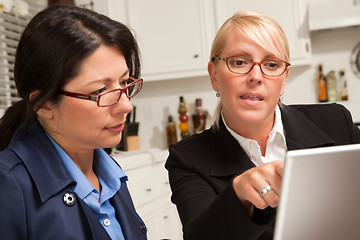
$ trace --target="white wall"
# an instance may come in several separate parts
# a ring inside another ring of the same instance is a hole
[[[179,123],[177,110],[179,101],[179,96],[184,96],[189,108],[189,117],[194,111],[194,103],[196,98],[203,98],[203,105],[212,115],[216,107],[218,101],[212,88],[208,76],[203,77],[171,80],[154,82],[145,82],[142,92],[132,100],[133,104],[137,107],[137,119],[140,123],[139,133],[141,149],[157,148],[166,149],[166,138],[165,127],[167,120],[169,114],[173,115],[176,123]],[[349,99],[360,101],[360,79],[355,76],[351,70],[349,63],[350,59],[351,51],[360,40],[360,27],[329,30],[312,33],[312,45],[313,59],[311,65],[291,68],[286,90],[284,96],[284,101],[286,104],[301,103],[315,103],[317,98],[315,88],[315,80],[314,78],[317,66],[319,62],[323,63],[325,73],[335,69],[336,73],[341,68],[345,68],[349,90]]]
[[[194,111],[196,98],[202,98],[202,102],[205,109],[207,109],[212,116],[218,101],[214,91],[212,89],[208,76],[202,77],[170,80],[146,83],[146,79],[145,81],[142,92],[134,98],[132,100],[133,105],[137,107],[137,119],[140,123],[139,136],[140,134],[140,143],[141,149],[157,148],[164,149],[166,148],[166,138],[165,127],[168,119],[168,115],[172,115],[176,124],[179,124],[178,113],[179,97],[183,96],[187,104],[189,110],[188,113],[189,118]],[[192,124],[189,119],[190,130],[192,129]],[[210,121],[208,121],[210,126]]]
[[[360,42],[360,27],[354,27],[352,28],[345,28],[333,30],[326,30],[312,33],[311,37],[312,47],[312,65],[309,66],[295,67],[290,70],[290,75],[288,79],[287,88],[284,97],[285,103],[311,103],[316,102],[317,97],[315,87],[315,74],[318,63],[323,63],[323,69],[325,74],[334,69],[338,73],[339,69],[344,68],[348,80],[349,100],[360,100],[360,94],[358,93],[360,89],[360,79],[355,76],[350,67],[350,60],[351,52],[356,45]]]
[[[152,82],[145,82],[142,92],[131,101],[137,108],[137,119],[140,123],[140,127],[139,132],[141,149],[159,148],[162,149],[167,149],[165,127],[169,113],[174,116],[175,123],[179,123],[177,110],[179,101],[179,96],[184,96],[189,108],[189,117],[194,111],[195,98],[202,98],[204,107],[212,116],[218,101],[212,89],[208,75],[203,77],[180,79]],[[360,79],[355,76],[350,67],[350,59],[351,51],[360,40],[360,27],[329,30],[312,33],[312,45],[313,59],[311,65],[296,67],[291,68],[284,97],[284,103],[288,104],[299,103],[316,103],[315,79],[314,78],[318,62],[323,63],[325,74],[331,70],[337,71],[341,68],[345,68],[348,82],[349,97],[350,101],[360,101]],[[353,112],[353,115],[360,116],[360,112]],[[207,121],[207,125],[211,126],[211,121]],[[3,114],[0,108],[0,117]],[[190,129],[191,130],[192,125],[189,121]],[[356,104],[352,104],[357,108]]]

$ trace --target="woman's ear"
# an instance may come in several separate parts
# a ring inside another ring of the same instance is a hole
[[[288,68],[285,73],[286,75],[284,79],[283,80],[282,86],[281,90],[280,95],[283,95],[285,90],[285,85],[286,87],[287,80],[289,73],[289,68]]]
[[[48,119],[52,119],[54,115],[53,114],[52,109],[52,105],[50,101],[47,101],[46,103],[39,107],[37,104],[34,107],[34,111],[36,111],[36,114],[44,118]],[[40,95],[40,90],[36,90],[32,92],[31,92],[29,96],[30,101],[34,99],[39,93]]]
[[[218,82],[216,76],[216,67],[215,65],[211,60],[208,64],[208,71],[211,81],[212,86],[215,91],[217,92],[218,90]]]

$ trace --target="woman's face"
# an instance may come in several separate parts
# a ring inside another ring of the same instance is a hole
[[[46,119],[45,126],[46,130],[65,151],[75,148],[79,150],[82,149],[95,149],[115,146],[120,142],[127,114],[132,110],[132,105],[124,92],[117,104],[107,107],[98,107],[96,102],[72,97],[64,96],[62,100],[56,104],[50,104],[52,112],[51,119]],[[129,78],[128,68],[124,57],[121,52],[114,47],[105,46],[101,46],[81,63],[79,74],[63,87],[65,91],[86,94],[97,94],[108,91],[113,89],[120,88],[120,81]]]
[[[271,129],[274,121],[274,110],[280,97],[284,91],[288,70],[280,76],[276,77],[272,77],[264,76],[261,71],[259,65],[255,65],[251,71],[247,74],[237,74],[229,71],[224,60],[216,60],[216,64],[212,62],[209,63],[209,72],[212,84],[214,90],[219,92],[221,100],[223,106],[222,111],[226,122],[228,126],[239,134],[241,134],[249,130],[253,127],[256,129],[266,127]],[[265,59],[278,59],[275,55],[267,51],[254,42],[243,35],[240,31],[233,29],[229,33],[225,46],[219,57],[224,58],[232,56],[240,56],[249,58],[256,62],[260,62]]]

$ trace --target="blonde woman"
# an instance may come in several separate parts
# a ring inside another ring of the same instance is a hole
[[[290,65],[289,49],[286,37],[278,23],[263,14],[255,12],[239,12],[226,21],[216,36],[211,51],[211,57],[208,68],[212,86],[220,100],[216,113],[217,119],[211,128],[170,147],[170,154],[166,164],[172,190],[172,201],[177,207],[183,226],[184,240],[253,239],[272,239],[277,205],[278,206],[284,158],[287,150],[356,143],[360,143],[360,131],[353,123],[349,112],[339,104],[316,105],[298,105],[288,106],[281,103],[280,99],[284,92]]]

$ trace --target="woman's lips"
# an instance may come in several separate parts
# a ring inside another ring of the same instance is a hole
[[[264,99],[261,95],[257,94],[254,94],[248,93],[240,96],[240,98],[246,105],[251,106],[253,107],[261,104],[261,103]]]
[[[263,99],[263,97],[259,95],[245,94],[246,95],[241,95],[240,98],[245,100],[254,101],[262,101]]]
[[[124,128],[124,124],[120,124],[112,127],[107,127],[106,129],[112,132],[117,133],[121,132]]]

